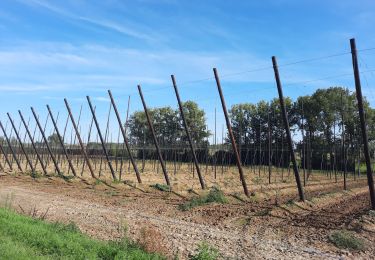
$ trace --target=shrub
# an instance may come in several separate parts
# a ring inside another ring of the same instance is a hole
[[[365,248],[365,244],[363,240],[359,238],[355,237],[353,233],[346,230],[341,230],[333,232],[329,236],[329,240],[338,247],[341,248],[356,250],[362,250]]]

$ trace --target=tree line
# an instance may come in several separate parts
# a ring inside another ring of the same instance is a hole
[[[360,133],[358,112],[355,94],[342,87],[331,87],[327,89],[318,89],[313,94],[298,97],[295,101],[289,98],[285,99],[288,118],[292,133],[297,141],[294,148],[298,151],[300,163],[307,168],[328,168],[342,171],[344,166],[351,170],[360,157],[361,137]],[[263,100],[257,103],[243,103],[233,105],[229,111],[233,133],[240,151],[243,164],[267,164],[270,160],[273,165],[289,165],[289,155],[281,113],[279,100],[275,98],[268,102]],[[177,147],[186,145],[187,141],[179,111],[170,107],[149,109],[159,143],[165,147]],[[183,108],[194,143],[202,149],[214,146],[208,142],[208,137],[213,134],[206,128],[206,120],[204,111],[193,101],[183,103]],[[148,127],[144,111],[137,111],[131,115],[127,126],[129,130],[129,136],[132,144],[140,146],[153,146],[153,139]],[[375,131],[375,111],[366,100],[364,103],[368,128],[370,146],[374,153]],[[228,135],[224,142],[229,143]]]

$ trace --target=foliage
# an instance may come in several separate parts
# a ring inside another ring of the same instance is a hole
[[[170,107],[161,107],[147,110],[153,123],[157,140],[161,145],[170,144],[179,144],[186,143],[187,139],[181,118],[180,113],[178,109],[173,109]],[[193,142],[197,144],[203,144],[205,140],[210,134],[206,127],[205,114],[203,110],[199,108],[195,102],[187,101],[182,104],[188,127],[190,131]],[[153,141],[151,132],[149,129],[146,116],[144,111],[135,111],[130,117],[128,123],[129,131],[130,129],[131,142],[140,145],[152,145]]]
[[[335,231],[329,235],[329,240],[337,246],[337,247],[342,248],[356,250],[362,250],[365,248],[365,244],[363,240],[356,237],[355,237],[353,233],[346,230],[342,230],[338,231]]]
[[[342,158],[343,149],[339,148],[344,144],[347,149],[347,153],[353,155],[348,157],[347,168],[353,170],[355,165],[354,155],[357,154],[361,144],[361,138],[359,124],[358,111],[355,94],[342,87],[331,87],[327,89],[318,89],[312,95],[300,96],[294,103],[290,98],[285,98],[286,108],[288,116],[288,120],[292,133],[303,133],[303,139],[309,148],[311,156],[307,156],[307,153],[302,154],[300,162],[305,163],[312,168],[320,168],[323,163],[331,168],[334,163],[340,163],[338,158]],[[268,130],[270,131],[271,145],[274,151],[286,150],[289,149],[285,137],[285,128],[281,116],[281,112],[278,99],[274,99],[269,102],[261,101],[256,104],[246,103],[233,105],[230,111],[231,122],[235,138],[239,146],[254,149],[263,146],[268,143]],[[364,106],[367,120],[369,141],[371,153],[375,151],[375,110],[371,108],[366,100]],[[269,160],[266,156],[262,161],[260,153],[255,153],[255,164],[265,163]],[[274,154],[272,158],[274,166],[276,162],[283,154]],[[285,168],[289,161],[288,157],[283,159]],[[298,151],[304,147],[297,145]],[[303,157],[308,157],[309,160],[303,160]]]
[[[171,189],[169,188],[171,187],[165,184],[161,184],[157,183],[158,184],[150,185],[150,187],[152,187],[158,190],[166,192],[170,192]]]
[[[193,260],[214,260],[218,259],[219,255],[218,249],[210,245],[206,242],[201,242],[203,243],[199,244],[197,251],[198,252],[189,259]]]
[[[59,137],[58,137],[57,133],[53,133],[53,134],[47,137],[48,143],[52,146],[60,145]]]
[[[67,225],[56,223],[48,223],[28,217],[22,216],[8,210],[0,208],[0,258],[3,259],[164,259],[160,255],[145,253],[140,247],[127,239],[117,242],[105,242],[92,239],[80,233],[77,227],[73,224]]]
[[[213,203],[219,203],[224,204],[228,202],[228,201],[224,194],[219,188],[215,187],[213,187],[206,195],[191,199],[191,200],[179,206],[180,210],[185,211],[192,209],[192,208],[206,204]]]

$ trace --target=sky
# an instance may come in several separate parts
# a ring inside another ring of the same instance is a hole
[[[234,104],[248,102],[253,103],[278,97],[271,65],[271,56],[277,56],[285,95],[294,99],[300,95],[310,94],[318,88],[326,88],[332,86],[344,86],[354,90],[349,40],[355,36],[359,53],[363,91],[371,105],[375,106],[375,97],[372,86],[375,81],[375,28],[375,2],[370,0],[351,1],[347,0],[315,1],[284,0],[246,1],[218,1],[136,0],[128,1],[106,0],[99,1],[77,0],[54,1],[44,0],[1,0],[0,7],[0,119],[5,124],[7,120],[6,112],[10,113],[19,124],[18,109],[23,112],[26,119],[31,118],[30,106],[34,107],[44,123],[47,115],[46,104],[50,104],[55,116],[59,115],[59,126],[63,127],[67,115],[62,98],[67,98],[77,119],[82,105],[81,128],[87,127],[91,119],[85,95],[90,96],[97,109],[99,120],[104,128],[109,107],[107,89],[111,90],[118,105],[121,115],[125,118],[128,96],[131,95],[130,112],[142,109],[136,85],[141,84],[148,107],[172,106],[178,108],[171,83],[170,75],[175,74],[182,100],[195,100],[205,111],[209,129],[214,130],[214,112],[217,108],[217,129],[220,137],[224,121],[212,68],[217,67],[228,107]],[[115,119],[112,112],[110,123],[113,136],[117,136]],[[36,124],[30,119],[30,126]]]

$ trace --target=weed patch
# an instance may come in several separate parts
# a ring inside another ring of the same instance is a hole
[[[333,244],[339,248],[349,249],[354,250],[362,250],[365,248],[365,244],[363,240],[359,238],[355,237],[353,233],[346,230],[338,230],[340,231],[335,231],[329,235],[329,239]]]
[[[192,260],[214,260],[218,259],[219,255],[218,249],[210,245],[206,242],[202,242],[204,243],[199,244],[196,254],[195,254],[189,258]]]
[[[206,195],[191,199],[191,200],[179,206],[180,210],[185,211],[186,211],[192,208],[206,204],[213,203],[219,203],[224,204],[228,202],[228,201],[224,194],[219,188],[215,187],[214,187],[209,191],[210,192]]]
[[[157,184],[159,183],[152,185],[149,186],[151,187],[164,192],[169,192],[171,191],[170,186],[169,186],[165,184]]]

